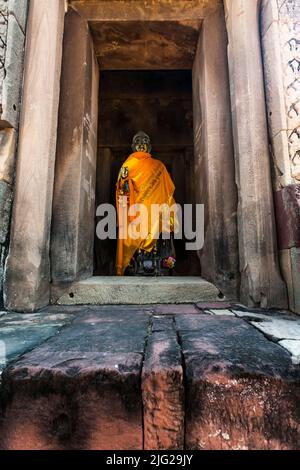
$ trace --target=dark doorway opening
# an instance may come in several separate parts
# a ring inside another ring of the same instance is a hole
[[[176,186],[175,201],[181,205],[194,202],[194,162],[192,84],[191,70],[163,71],[140,71],[105,71],[101,73],[100,80],[99,127],[97,173],[96,204],[108,203],[115,204],[115,187],[119,170],[122,164],[131,153],[131,143],[133,135],[140,130],[144,130],[151,138],[152,144],[152,156],[162,161],[166,166]],[[112,240],[101,241],[96,236],[95,243],[95,276],[114,275],[115,271],[116,241]],[[177,240],[175,244],[177,264],[174,275],[200,275],[200,268],[198,258],[194,252],[185,252],[185,241]]]

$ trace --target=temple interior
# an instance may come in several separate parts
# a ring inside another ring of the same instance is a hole
[[[151,137],[152,145],[152,156],[161,160],[166,166],[176,186],[175,199],[179,204],[190,203],[194,201],[194,185],[193,171],[194,167],[192,83],[191,70],[136,70],[122,71],[101,71],[100,79],[97,174],[96,205],[108,202],[115,205],[115,187],[119,170],[122,164],[131,153],[131,143],[133,135],[140,130],[144,131]],[[112,240],[101,241],[96,238],[95,243],[94,271],[95,275],[114,275],[116,248],[116,242]],[[199,261],[195,253],[185,252],[184,241],[175,241],[176,258],[177,262],[173,275],[200,275]]]

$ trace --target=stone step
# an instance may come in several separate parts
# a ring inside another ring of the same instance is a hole
[[[128,304],[141,304],[195,303],[203,301],[207,302],[220,300],[220,292],[214,285],[199,277],[163,277],[126,277],[104,276],[102,277],[94,277],[72,284],[54,284],[52,287],[52,303],[60,305],[83,305]]]
[[[31,333],[30,352],[19,349],[20,358],[7,347],[10,362],[4,368],[0,385],[0,449],[100,449],[110,450],[157,449],[172,450],[184,448],[188,450],[251,449],[298,449],[300,438],[300,366],[294,365],[288,352],[277,343],[269,339],[248,321],[235,316],[206,314],[200,311],[193,313],[179,313],[178,308],[165,314],[164,306],[124,306],[86,306],[72,314],[69,307],[50,307],[50,312],[24,316],[24,325]],[[0,332],[0,343],[8,347],[10,337],[15,345],[17,337],[24,338],[21,315],[6,314],[0,319],[5,334]],[[294,317],[286,315],[286,321],[298,322]],[[46,316],[45,325],[41,330],[44,315]]]

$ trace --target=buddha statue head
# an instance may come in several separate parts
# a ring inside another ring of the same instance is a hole
[[[152,148],[150,138],[147,134],[142,131],[140,131],[133,137],[132,146],[132,151],[134,152],[138,152],[151,153]]]

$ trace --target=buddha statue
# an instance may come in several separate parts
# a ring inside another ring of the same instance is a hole
[[[119,232],[118,233],[116,269],[118,275],[155,275],[170,274],[175,264],[175,255],[172,235],[176,224],[175,200],[173,196],[175,188],[174,184],[164,164],[151,156],[152,147],[149,136],[140,130],[133,138],[132,145],[132,152],[120,169],[116,187],[116,196]],[[141,204],[145,207],[148,215],[146,225],[147,233],[138,237],[132,237],[127,231],[125,237],[120,237],[120,232],[123,226],[128,227],[133,220],[128,207]],[[166,208],[174,208],[168,211],[169,218],[167,228],[162,222],[161,212],[157,217],[151,216],[153,204]],[[162,233],[167,231],[171,236],[162,238]]]

